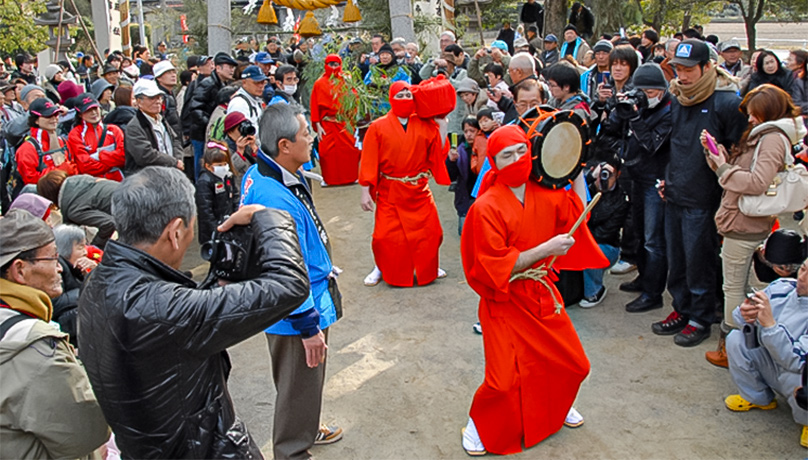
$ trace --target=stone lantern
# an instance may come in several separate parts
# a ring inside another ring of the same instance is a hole
[[[66,59],[66,53],[74,41],[69,35],[69,26],[76,24],[77,18],[73,15],[65,11],[61,13],[61,27],[60,24],[60,11],[62,8],[59,0],[52,0],[46,5],[47,11],[34,19],[34,25],[48,26],[50,39],[45,43],[53,50],[56,57],[53,62]],[[59,48],[57,51],[57,40],[59,43]]]

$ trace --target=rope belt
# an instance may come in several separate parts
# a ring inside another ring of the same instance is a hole
[[[383,173],[380,173],[383,178],[390,180],[398,181],[404,183],[412,184],[413,185],[417,184],[420,179],[427,178],[431,177],[431,172],[425,171],[418,174],[414,176],[396,177],[390,176]]]
[[[531,268],[515,274],[510,277],[510,283],[519,280],[529,280],[538,281],[543,286],[548,289],[553,299],[556,314],[560,314],[563,304],[557,297],[555,292],[545,278],[549,275],[549,271],[544,264],[542,264],[535,268]]]

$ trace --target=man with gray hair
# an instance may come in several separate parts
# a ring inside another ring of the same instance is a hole
[[[305,302],[287,318],[266,329],[274,382],[277,392],[274,415],[273,434],[274,457],[278,459],[311,458],[309,450],[314,444],[330,444],[342,438],[342,428],[320,425],[320,419],[325,370],[328,328],[342,316],[341,297],[336,284],[337,267],[332,266],[330,240],[323,223],[316,211],[310,191],[299,171],[301,166],[310,160],[313,140],[301,108],[293,105],[277,104],[267,108],[259,121],[261,146],[257,154],[257,163],[246,172],[242,187],[242,205],[260,204],[287,211],[294,217],[311,284],[311,292]]]
[[[669,83],[672,80],[677,77],[676,72],[670,62],[673,58],[678,45],[681,41],[677,39],[673,38],[665,41],[665,59],[660,63],[660,67],[662,68],[665,78]]]
[[[234,226],[250,225],[252,241],[251,279],[229,283],[211,276],[201,288],[180,270],[185,252],[194,239],[195,207],[193,185],[179,169],[152,166],[126,178],[112,197],[112,211],[120,238],[107,244],[103,261],[92,273],[80,297],[79,329],[93,332],[82,336],[82,357],[105,417],[116,435],[116,443],[127,458],[261,458],[260,451],[236,414],[226,384],[231,364],[225,350],[284,318],[309,296],[309,284],[293,222],[287,213],[265,209],[261,206],[244,206],[217,228],[224,234]]]

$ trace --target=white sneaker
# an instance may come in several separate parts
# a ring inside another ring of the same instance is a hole
[[[382,278],[382,274],[378,267],[375,265],[373,271],[364,278],[364,285],[369,286],[375,286],[380,282]]]
[[[437,274],[437,278],[440,279],[447,277],[447,273],[443,270],[444,269],[438,268]]]
[[[470,417],[467,426],[462,429],[462,445],[467,454],[471,456],[481,456],[487,453],[480,439],[473,420]]]
[[[320,180],[320,186],[324,188],[329,186],[328,185],[323,179],[321,182]]]
[[[579,303],[579,308],[591,308],[601,303],[605,296],[607,291],[606,287],[603,285],[596,295],[588,298],[584,297]]]
[[[478,334],[482,335],[483,331],[482,330],[481,324],[482,323],[478,322],[473,325],[473,331]]]
[[[571,428],[577,428],[584,424],[584,420],[580,413],[573,407],[571,407],[565,419],[565,425]]]
[[[626,274],[637,269],[636,265],[628,263],[620,259],[610,270],[610,274],[619,275]]]

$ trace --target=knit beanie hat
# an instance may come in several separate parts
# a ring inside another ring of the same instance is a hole
[[[633,76],[632,81],[635,87],[641,89],[668,89],[668,83],[660,66],[655,63],[647,63],[638,67]]]

